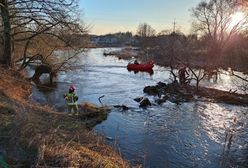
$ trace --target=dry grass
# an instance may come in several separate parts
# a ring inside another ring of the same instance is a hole
[[[31,85],[29,82],[25,81],[21,74],[11,69],[9,69],[5,67],[0,67],[0,72],[1,70],[0,77],[0,91],[4,94],[11,99],[15,100],[19,102],[27,102],[27,99],[28,97],[31,93]]]
[[[39,149],[39,155],[38,160],[37,167],[53,167],[57,166],[72,167],[114,167],[129,167],[127,163],[120,158],[117,154],[103,144],[98,142],[103,141],[91,134],[79,134],[72,136],[71,140],[65,142],[65,138],[70,133],[62,133],[59,131],[61,133],[55,133],[51,135],[44,137]],[[87,138],[93,141],[90,143],[84,144]]]
[[[130,167],[130,165],[118,155],[118,154],[105,144],[104,139],[95,135],[85,128],[88,121],[80,119],[76,117],[72,117],[53,111],[50,107],[31,104],[27,99],[30,93],[31,85],[24,81],[20,74],[0,67],[0,71],[4,72],[0,74],[0,116],[1,120],[0,125],[0,151],[5,151],[5,159],[11,167],[93,167],[103,167],[107,168],[122,167]]]

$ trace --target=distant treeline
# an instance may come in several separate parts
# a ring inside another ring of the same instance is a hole
[[[157,60],[158,63],[164,65],[169,65],[173,64],[177,65],[182,64],[190,65],[196,67],[221,68],[227,69],[229,67],[235,70],[243,71],[248,73],[248,38],[247,34],[241,33],[234,35],[228,43],[225,48],[219,55],[215,55],[218,53],[218,47],[216,53],[209,49],[210,40],[206,37],[197,37],[197,35],[185,35],[179,32],[173,32],[175,33],[164,34],[155,36],[147,37],[143,37],[138,38],[139,42],[139,46],[141,50],[140,55],[149,59]]]
[[[221,60],[218,59],[218,65],[215,56],[208,51],[209,41],[208,37],[199,37],[195,34],[186,35],[179,31],[171,32],[173,31],[164,31],[154,35],[150,36],[142,37],[138,35],[133,35],[129,32],[125,33],[120,33],[103,35],[99,36],[95,35],[89,35],[89,39],[91,43],[90,47],[91,46],[98,47],[113,47],[134,46],[140,48],[140,57],[147,57],[144,59],[150,59],[157,60],[158,63],[162,65],[171,65],[171,56],[175,64],[189,64],[196,67],[201,67],[210,66],[213,68],[219,67],[226,68],[230,67],[237,70],[247,71],[248,65],[248,38],[247,34],[243,33],[239,33],[232,37],[226,48],[222,54]]]
[[[97,47],[120,47],[129,45],[133,46],[137,46],[139,43],[137,36],[133,36],[131,32],[123,32],[125,33],[120,32],[118,33],[102,35],[96,36],[98,35],[89,35],[91,43],[92,46]]]

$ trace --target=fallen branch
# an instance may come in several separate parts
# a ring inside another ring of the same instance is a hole
[[[102,104],[101,99],[102,98],[106,95],[103,95],[99,97],[98,100],[103,107],[103,102]]]
[[[232,75],[233,75],[238,78],[247,82],[248,82],[248,79],[242,77],[238,75],[233,73]]]

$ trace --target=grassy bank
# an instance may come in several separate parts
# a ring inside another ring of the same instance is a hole
[[[112,149],[105,144],[104,139],[89,131],[88,126],[91,121],[96,122],[94,118],[89,118],[85,117],[81,118],[68,116],[62,113],[56,112],[49,107],[30,103],[28,98],[31,93],[31,85],[19,74],[13,71],[0,67],[1,74],[0,75],[0,116],[1,120],[0,125],[0,167],[130,167],[130,165],[124,160]]]

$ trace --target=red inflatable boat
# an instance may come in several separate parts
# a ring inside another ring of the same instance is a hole
[[[150,63],[143,63],[139,64],[135,63],[137,64],[133,63],[129,63],[127,66],[127,69],[130,71],[151,71],[154,66],[154,63],[152,62],[148,62]]]

